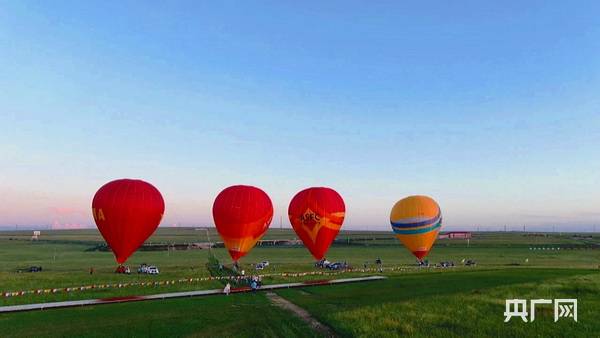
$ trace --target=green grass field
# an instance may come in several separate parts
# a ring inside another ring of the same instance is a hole
[[[279,291],[280,295],[308,310],[320,320],[329,324],[344,336],[383,336],[412,335],[424,337],[472,336],[477,337],[493,336],[514,337],[537,336],[590,337],[600,333],[600,323],[596,320],[600,306],[600,298],[596,296],[600,290],[600,274],[589,270],[536,268],[532,271],[518,269],[439,272],[393,277],[370,287],[355,284],[343,285],[332,288],[316,288],[301,290],[296,289]],[[514,319],[508,323],[504,323],[504,303],[507,298],[533,299],[538,298],[579,298],[579,323],[563,320],[554,324],[550,306],[538,308],[538,316],[534,323],[526,324]]]
[[[312,331],[297,319],[270,305],[263,294],[238,295],[226,297],[213,297],[167,300],[158,302],[130,303],[80,308],[62,309],[54,311],[42,311],[0,315],[0,337],[61,337],[65,336],[94,337],[175,337],[199,335],[209,337],[228,335],[236,335],[249,337],[262,336],[311,336]]]
[[[373,261],[378,257],[383,260],[387,281],[285,290],[276,293],[302,307],[341,336],[527,336],[597,336],[600,328],[593,319],[600,313],[600,263],[599,236],[567,234],[476,233],[472,240],[439,240],[428,258],[433,263],[451,260],[460,266],[449,269],[419,269],[414,266],[415,259],[387,232],[344,232],[338,237],[342,240],[331,248],[327,258],[334,261],[346,261],[356,268],[374,267]],[[314,332],[294,316],[271,305],[263,293],[109,305],[0,315],[0,336],[230,336],[313,336]],[[73,287],[96,284],[163,281],[208,276],[208,250],[139,251],[127,261],[132,268],[143,262],[158,265],[162,273],[158,276],[114,274],[115,263],[110,251],[89,251],[103,241],[96,230],[71,230],[67,231],[42,231],[42,241],[29,241],[30,232],[0,232],[0,291],[10,291]],[[183,290],[213,289],[223,286],[217,281],[200,281],[163,286],[136,286],[0,298],[0,305],[160,293]],[[579,323],[563,320],[553,323],[551,305],[541,310],[535,323],[503,322],[504,302],[508,298],[579,298]],[[253,270],[252,263],[268,259],[272,264],[261,273],[305,272],[314,271],[314,260],[302,246],[256,247],[243,261],[242,267],[250,274]],[[186,243],[207,241],[206,230],[160,228],[149,243]],[[265,283],[326,278],[322,276],[287,277],[276,276],[264,278]],[[288,230],[273,229],[266,235],[265,239],[294,239],[294,234]],[[45,270],[39,273],[18,273],[16,269],[40,264]],[[212,251],[220,261],[227,263],[229,259],[225,249],[217,248]],[[477,267],[461,267],[462,259],[475,259]],[[356,271],[341,274],[345,277],[372,274]],[[210,231],[211,240],[218,240],[217,233]],[[92,275],[88,274],[91,266],[97,271]],[[404,269],[391,271],[391,267]]]

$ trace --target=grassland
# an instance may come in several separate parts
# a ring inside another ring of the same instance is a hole
[[[410,335],[424,337],[472,336],[477,337],[526,337],[530,336],[551,337],[592,337],[600,334],[600,323],[596,320],[600,309],[600,298],[596,296],[600,290],[600,274],[596,271],[572,269],[547,269],[539,268],[528,272],[517,269],[467,271],[459,272],[436,272],[395,277],[377,283],[377,287],[367,287],[355,284],[343,285],[332,288],[295,289],[278,291],[281,296],[306,309],[321,321],[327,323],[343,336],[395,336]],[[579,298],[579,323],[563,319],[553,323],[553,306],[538,307],[536,322],[524,324],[518,317],[505,324],[503,315],[505,299],[532,299]]]
[[[339,234],[341,241],[333,246],[328,254],[329,260],[346,261],[356,268],[372,267],[376,257],[383,260],[389,280],[371,283],[279,291],[281,296],[301,306],[343,336],[560,336],[561,331],[571,336],[592,336],[600,330],[592,318],[600,313],[599,236],[567,234],[478,233],[470,240],[439,240],[429,257],[430,262],[453,261],[459,265],[463,259],[475,259],[477,267],[458,267],[451,269],[416,269],[412,257],[388,232],[347,232]],[[99,306],[95,307],[0,315],[0,336],[163,336],[167,333],[172,336],[311,336],[312,331],[292,316],[274,308],[261,293],[254,295],[240,295]],[[30,232],[0,232],[0,291],[74,287],[94,284],[163,281],[207,276],[208,250],[138,251],[127,263],[133,267],[141,263],[157,264],[162,272],[159,276],[113,274],[115,264],[111,252],[91,250],[103,241],[96,230],[42,231],[42,240],[35,242],[29,240]],[[571,325],[567,320],[554,324],[547,312],[532,324],[503,323],[504,299],[513,298],[580,298],[579,323]],[[0,298],[0,305],[146,294],[186,290],[210,289],[222,286],[216,280],[161,286],[139,286]],[[300,272],[315,271],[313,259],[303,246],[257,247],[242,260],[244,269],[251,273],[253,263],[268,259],[272,264],[261,273]],[[157,243],[186,243],[207,241],[206,231],[190,229],[160,229],[148,242]],[[294,234],[288,230],[273,229],[266,235],[265,239],[294,239]],[[267,283],[324,277],[320,276],[289,277],[274,276],[263,279]],[[45,270],[40,273],[16,273],[17,269],[40,264]],[[221,262],[230,262],[225,249],[217,248],[212,250]],[[208,234],[213,241],[219,238],[213,230]],[[357,271],[343,276],[370,274]],[[89,275],[89,267],[95,267],[95,274]],[[404,269],[391,271],[391,267]]]
[[[331,327],[341,336],[391,337],[408,335],[422,337],[524,337],[528,336],[553,337],[595,337],[600,330],[597,315],[600,308],[600,276],[596,271],[573,269],[541,269],[528,273],[515,269],[423,272],[418,274],[390,276],[388,280],[368,283],[286,290],[277,292],[283,297],[305,308],[320,321]],[[186,336],[303,337],[313,336],[314,332],[290,314],[275,308],[267,302],[264,293],[170,300],[158,302],[132,303],[0,315],[0,337],[34,336],[131,337],[161,336],[182,337]],[[553,323],[551,306],[539,307],[535,323],[523,323],[518,319],[503,323],[504,299],[515,297],[527,299],[538,298],[579,298],[579,323],[574,323],[569,318]]]
[[[274,337],[312,336],[312,332],[304,323],[275,307],[271,306],[263,294],[242,295],[237,294],[227,297],[212,297],[168,300],[157,302],[128,303],[82,308],[70,308],[53,311],[41,311],[0,315],[0,337],[62,337],[66,336],[89,337],[178,337],[198,335],[208,337],[230,336],[253,337],[267,336]]]

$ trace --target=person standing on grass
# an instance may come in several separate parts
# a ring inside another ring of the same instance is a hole
[[[90,267],[89,273],[91,274],[89,275],[93,275],[94,271],[95,271],[94,268],[95,267]]]
[[[227,295],[227,296],[229,295],[231,290],[231,286],[229,282],[228,281],[224,288],[223,293]]]

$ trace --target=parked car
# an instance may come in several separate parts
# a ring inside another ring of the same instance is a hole
[[[442,261],[444,262],[440,262],[439,266],[443,268],[450,267],[454,267],[455,265],[453,261]]]
[[[349,268],[349,265],[346,263],[336,262],[328,265],[327,268],[331,270],[340,270]]]
[[[145,264],[147,263],[143,263],[139,266],[138,271],[138,273],[149,274],[159,274],[159,271],[157,267],[155,266]]]
[[[331,263],[331,262],[324,258],[315,263],[315,267],[320,268],[327,268]]]
[[[263,261],[261,262],[256,264],[255,266],[256,270],[263,270],[264,268],[269,266],[269,262],[267,261]]]
[[[148,266],[147,271],[146,273],[149,274],[156,275],[154,274],[159,274],[159,271],[157,267],[155,266]]]
[[[328,269],[333,270],[338,270],[342,269],[342,263],[337,262],[335,263],[329,264],[327,267]]]
[[[40,272],[42,271],[42,267],[40,266],[31,266],[27,268],[21,268],[17,269],[18,274],[19,273],[26,272]]]
[[[421,261],[419,260],[418,259],[417,264],[420,267],[429,267],[430,265],[428,260]]]
[[[469,260],[471,259],[467,260],[465,263],[465,266],[476,266],[476,262],[473,260]]]

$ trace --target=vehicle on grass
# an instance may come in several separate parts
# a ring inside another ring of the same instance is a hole
[[[331,262],[324,258],[315,263],[315,267],[320,268],[327,268],[331,263]]]
[[[476,266],[476,261],[470,259],[468,260],[463,264],[466,266]]]
[[[40,272],[42,271],[42,267],[40,266],[31,266],[27,268],[21,268],[17,269],[18,274],[19,273],[26,272]]]
[[[328,265],[327,268],[331,270],[339,270],[348,269],[349,267],[349,266],[345,261],[344,263],[340,262],[336,262]]]
[[[262,270],[267,267],[269,266],[269,262],[267,261],[263,261],[261,262],[256,264],[255,267],[256,270]]]
[[[156,275],[154,274],[159,274],[159,269],[155,266],[148,266],[146,274],[147,272],[147,274]]]
[[[452,267],[456,266],[455,265],[453,261],[442,261],[444,262],[440,262],[439,266],[443,268]]]
[[[139,266],[138,271],[138,273],[149,274],[159,274],[159,271],[157,267],[155,266],[149,265],[145,263],[143,263]]]
[[[342,264],[338,262],[330,264],[327,267],[328,269],[333,270],[340,270],[342,268]]]

